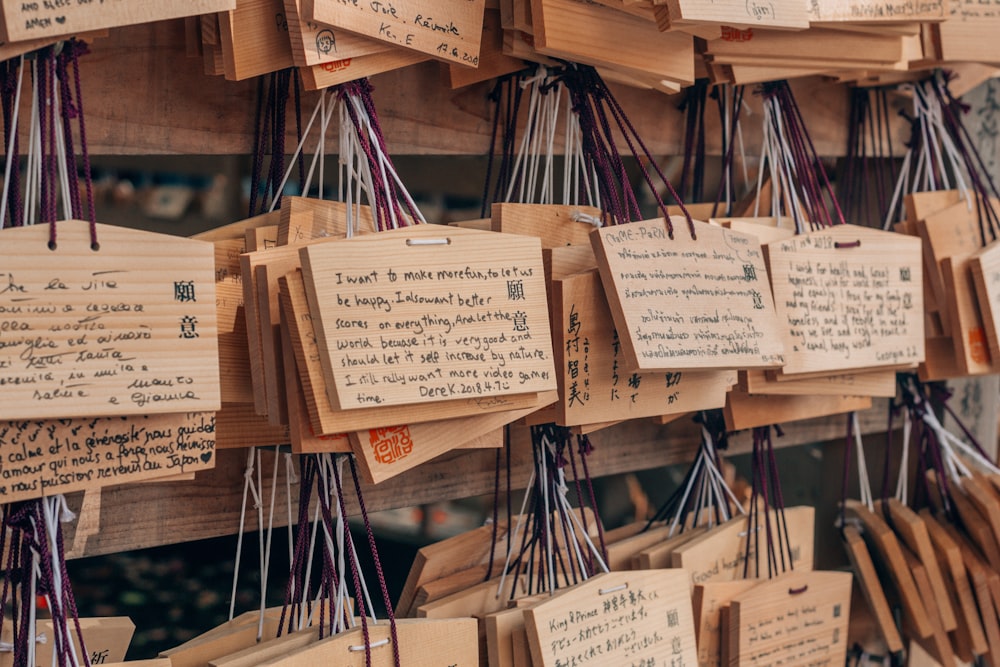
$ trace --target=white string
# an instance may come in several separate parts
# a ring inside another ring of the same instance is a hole
[[[908,487],[909,457],[912,428],[912,421],[908,409],[903,412],[904,419],[902,444],[903,442],[903,447],[896,490],[894,495],[897,500],[904,504],[908,504]]]
[[[62,201],[64,213],[63,218],[68,220],[73,217],[72,210],[66,147],[63,133],[54,127],[53,131],[56,139],[57,163],[62,195]],[[52,103],[55,108],[53,118],[61,118],[62,114],[61,101],[57,88],[59,80],[53,76],[52,85]]]
[[[500,578],[496,595],[497,600],[501,596],[504,589],[504,584],[510,569],[511,559],[514,551],[512,547],[515,541],[516,536],[520,534],[522,523],[524,519],[528,500],[531,494],[525,492],[517,521],[516,526],[512,532],[510,527],[513,517],[507,517],[508,524],[507,537],[508,544],[507,555],[504,568]],[[536,477],[536,473],[533,466],[526,488],[532,488]]]
[[[2,194],[2,201],[0,201],[0,229],[6,224],[6,212],[14,158],[13,146],[17,136],[21,95],[24,70],[24,56],[21,54],[11,123],[11,129],[7,147]]]
[[[247,501],[252,483],[256,447],[249,447],[248,452],[248,457],[244,475],[244,485],[235,558],[234,559],[234,569],[229,616],[230,621],[234,620],[238,578],[240,570],[243,541],[245,534]]]
[[[26,179],[26,189],[22,225],[33,225],[35,221],[36,209],[38,205],[38,195],[37,190],[40,186],[41,170],[41,153],[39,95],[38,84],[38,60],[32,60],[33,83],[29,133],[29,151],[27,156]]]
[[[865,455],[859,422],[856,411],[851,414],[853,435],[857,456],[857,460],[860,494],[860,499],[870,511],[874,511],[874,498],[872,492]]]
[[[258,622],[257,642],[261,641],[263,637],[266,602],[267,584],[269,580],[270,565],[274,520],[275,503],[278,487],[277,482],[278,478],[279,462],[281,458],[281,446],[279,445],[275,450],[268,518],[265,544],[266,545],[262,560],[261,578],[260,611]]]
[[[284,175],[276,192],[283,192],[285,186],[291,174],[295,167],[298,157],[301,153],[305,142],[309,135],[317,117],[323,107],[323,102],[327,93],[325,90],[321,92],[320,99],[314,109],[313,113],[305,127]],[[269,209],[271,211],[275,210],[278,199],[275,195],[272,200]]]

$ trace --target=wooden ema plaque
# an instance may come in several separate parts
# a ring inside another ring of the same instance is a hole
[[[374,428],[394,427],[400,424],[410,424],[508,410],[516,410],[539,407],[539,394],[525,394],[516,396],[462,399],[423,405],[413,405],[337,410],[331,406],[327,395],[320,354],[301,276],[293,271],[283,279],[288,291],[281,294],[292,317],[287,318],[292,343],[310,417],[315,433],[332,434]]]
[[[913,364],[924,360],[924,329],[921,244],[918,238],[851,225],[837,225],[830,228],[771,243],[765,248],[777,314],[782,326],[786,362],[779,377]]]
[[[1000,242],[994,242],[978,251],[970,257],[969,265],[974,283],[976,296],[982,316],[982,321],[985,337],[988,342],[990,358],[1000,360]]]
[[[22,2],[18,0],[2,0],[3,23],[6,40],[10,42],[52,36],[71,35],[80,32],[231,10],[235,8],[235,0],[104,0],[96,4],[89,2],[64,2],[39,0],[30,2]]]
[[[385,42],[360,36],[331,25],[322,25],[312,21],[302,20],[303,10],[307,8],[310,15],[313,11],[311,0],[284,0],[284,10],[288,25],[288,34],[291,40],[292,55],[295,65],[299,67],[309,67],[387,51],[394,48]]]
[[[400,664],[409,667],[478,667],[479,661],[478,622],[472,618],[452,618],[439,620],[413,619],[396,619],[396,627]],[[395,664],[389,622],[383,619],[376,623],[368,621],[369,640],[371,649],[371,662],[366,662],[365,639],[359,626],[289,652],[283,656],[258,664],[272,667],[311,667],[321,664],[336,665],[340,667],[391,667]]]
[[[696,221],[697,240],[691,239],[684,218],[674,218],[674,240],[668,238],[665,220],[657,219],[594,230],[591,238],[611,312],[620,337],[626,368],[643,371],[711,370],[781,366],[783,349],[760,244],[755,237]]]
[[[597,271],[593,270],[553,281],[552,315],[555,325],[554,344],[560,396],[557,423],[570,426],[719,408],[725,405],[726,394],[737,378],[734,371],[627,372],[619,340]]]
[[[534,238],[462,229],[421,225],[373,235],[306,246],[301,251],[304,281],[321,354],[331,403],[341,408],[365,408],[550,391],[556,388],[540,243]]]
[[[792,572],[759,584],[749,591],[736,595],[730,605],[731,633],[735,633],[738,650],[731,656],[730,665],[736,667],[747,665],[801,665],[810,664],[841,665],[845,663],[848,641],[848,625],[853,574],[845,572],[817,571],[808,573]]]
[[[182,414],[53,420],[22,420],[0,423],[0,502],[5,503],[189,473],[214,467],[215,415],[209,412]]]
[[[697,0],[667,0],[666,4],[669,14],[671,24],[682,25],[696,23],[722,24],[728,26],[745,26],[801,30],[808,28],[810,17],[806,3],[790,0],[724,0],[708,3]]]
[[[5,229],[0,234],[6,257],[0,288],[0,419],[28,419],[214,411],[220,406],[213,247],[210,243],[98,224],[99,251],[92,251],[88,223],[80,221],[59,221],[57,249],[49,251],[49,224]]]
[[[378,0],[374,2],[361,0],[313,0],[312,16],[302,13],[302,19],[333,26],[397,46],[426,54],[441,60],[469,67],[478,67],[485,0],[467,0],[461,4],[444,0]]]
[[[699,537],[675,549],[671,556],[673,567],[688,570],[694,585],[719,581],[730,581],[743,578],[744,566],[747,555],[747,542],[749,538],[751,563],[747,574],[752,577],[767,576],[767,555],[764,549],[766,528],[761,521],[759,541],[762,553],[756,554],[753,535],[749,535],[747,517],[740,516],[718,526]],[[796,571],[809,571],[813,569],[814,553],[813,548],[815,512],[811,506],[785,508],[784,513],[789,537],[792,565]],[[773,511],[766,514],[771,523],[771,533],[776,536],[779,524]]]
[[[755,587],[759,582],[755,579],[718,582],[701,584],[694,587],[693,598],[694,616],[696,623],[696,631],[699,667],[729,667],[722,664],[722,644],[723,638],[721,624],[722,609],[728,607],[734,597]]]
[[[809,17],[812,22],[854,23],[877,24],[905,23],[931,21],[940,21],[945,19],[944,2],[932,0],[928,2],[899,2],[895,0],[813,0],[809,6]]]
[[[680,570],[649,570],[643,571],[601,574],[584,583],[557,593],[549,599],[524,610],[525,626],[534,667],[558,667],[566,665],[696,665],[695,635],[688,574]]]
[[[531,44],[539,53],[614,71],[633,81],[639,80],[640,85],[662,85],[663,81],[686,85],[693,83],[695,76],[694,41],[691,35],[677,31],[661,32],[652,17],[638,16],[596,3],[577,0],[530,0],[533,36]]]

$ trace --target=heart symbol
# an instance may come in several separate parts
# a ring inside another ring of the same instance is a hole
[[[60,16],[55,18],[55,21],[60,24],[64,24],[66,21],[66,17],[64,16]]]
[[[209,451],[202,453],[200,458],[202,462],[207,463],[212,459],[213,453],[212,451]]]

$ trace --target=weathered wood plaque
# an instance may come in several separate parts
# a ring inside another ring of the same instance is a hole
[[[554,341],[560,383],[559,424],[577,425],[719,408],[725,406],[726,394],[736,379],[735,371],[713,371],[637,372],[627,371],[619,340],[597,271],[593,270],[554,281],[552,306],[556,329]]]
[[[302,18],[322,24],[331,25],[394,45],[424,53],[439,59],[470,67],[478,66],[485,0],[468,0],[458,3],[441,0],[377,0],[373,2],[360,0],[313,0],[312,16],[303,13]]]
[[[87,31],[230,10],[235,9],[235,0],[102,0],[98,3],[63,0],[23,2],[19,0],[2,0],[3,22],[5,36],[8,41],[14,41],[64,35]]]
[[[785,344],[785,365],[781,370],[781,376],[918,363],[924,359],[924,324],[921,244],[918,238],[851,225],[838,225],[769,244],[765,248],[776,308]]]
[[[982,316],[982,320],[991,358],[1000,360],[1000,242],[995,242],[982,249],[972,256],[969,262],[975,286],[977,300]]]
[[[747,26],[804,30],[809,27],[810,18],[807,4],[796,0],[721,0],[706,3],[699,0],[667,0],[666,4],[669,11],[670,20],[679,24],[696,23],[708,23],[723,24],[727,26]]]
[[[621,342],[626,368],[643,371],[708,370],[781,366],[783,349],[761,248],[756,237],[695,221],[697,240],[691,239],[684,218],[674,218],[674,239],[668,238],[665,220],[657,219],[598,229],[590,235],[601,276]]]
[[[0,422],[0,502],[5,503],[76,491],[183,474],[213,467],[215,447],[215,418],[213,413],[199,413],[56,420],[25,420]]]
[[[210,243],[98,224],[99,250],[92,250],[88,223],[80,221],[58,222],[56,248],[49,250],[49,224],[5,229],[0,234],[5,254],[0,287],[0,419],[29,419],[210,411],[220,407],[219,367],[214,272],[214,247]]]
[[[573,664],[640,665],[696,664],[695,635],[688,574],[681,570],[648,570],[629,572],[615,572],[599,575],[582,584],[558,593],[548,600],[524,610],[525,622],[533,663],[536,667],[554,667]]]
[[[304,279],[332,404],[342,409],[387,406],[555,390],[556,384],[539,239],[471,230],[422,225],[373,235],[306,246],[301,251]]]
[[[794,572],[759,584],[751,590],[734,597],[730,606],[731,632],[737,633],[737,650],[731,659],[730,666],[820,664],[839,665],[845,663],[848,640],[847,635],[853,574],[845,572],[818,571],[807,573]]]
[[[747,517],[740,516],[710,530],[703,535],[675,549],[671,556],[673,567],[688,569],[694,585],[719,581],[730,581],[742,578],[747,557],[747,540],[751,542],[749,553],[751,561],[746,573],[751,577],[767,576],[767,554],[755,551],[758,544],[764,552],[765,521],[761,520],[760,535],[755,545],[754,535],[749,534]],[[777,534],[778,526],[787,527],[793,568],[798,571],[808,571],[813,569],[814,554],[813,547],[815,516],[814,508],[806,506],[788,508],[784,509],[784,523],[780,523],[772,510],[766,515],[771,524],[772,534]]]
[[[945,18],[944,2],[940,0],[930,0],[919,2],[911,2],[895,0],[813,0],[809,5],[809,18],[815,22],[862,22],[866,24],[879,23],[877,24],[922,21],[939,21]]]

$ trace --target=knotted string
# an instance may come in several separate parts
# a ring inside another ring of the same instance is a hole
[[[778,426],[753,428],[752,473],[752,490],[749,512],[747,516],[747,543],[745,548],[743,578],[748,577],[751,554],[756,558],[755,576],[760,576],[760,516],[762,511],[764,517],[765,547],[767,551],[768,578],[772,578],[783,572],[794,570],[791,545],[784,510],[784,503],[772,439],[772,428],[780,437],[782,433]],[[772,529],[772,515],[775,524]]]
[[[665,176],[615,97],[594,68],[574,64],[565,66],[557,78],[569,91],[582,133],[581,152],[588,171],[594,171],[602,208],[611,224],[623,224],[641,218],[638,201],[630,185],[627,171],[616,144],[616,135],[612,128],[612,121],[617,132],[624,139],[631,155],[640,163],[642,175],[664,218],[669,237],[673,239],[673,228],[669,214],[650,173],[651,168],[673,199],[680,207],[687,221],[691,238],[697,238],[693,221],[681,198]]]
[[[0,626],[7,620],[7,599],[19,600],[14,621],[13,667],[35,667],[35,596],[44,596],[50,613],[53,627],[53,664],[59,667],[89,667],[89,660],[66,567],[61,522],[74,518],[66,506],[64,496],[59,496],[10,504],[4,508],[0,552],[5,547],[9,548],[0,607]],[[71,632],[76,634],[82,656],[78,655]]]
[[[760,184],[767,164],[770,170],[774,201],[771,214],[780,217],[783,204],[795,221],[797,233],[805,230],[799,209],[800,205],[809,218],[810,230],[844,223],[844,215],[835,196],[827,174],[806,127],[803,117],[787,81],[778,81],[761,85],[757,92],[763,96],[765,105],[764,136],[764,153],[758,179]]]

